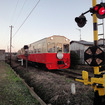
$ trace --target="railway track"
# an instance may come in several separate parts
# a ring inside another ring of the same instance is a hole
[[[44,68],[36,66],[33,67],[31,64],[28,68],[30,69],[35,68],[45,72],[50,72],[54,73],[58,75],[65,76],[67,78],[71,78],[75,80],[77,78],[81,78],[82,74],[83,73],[79,73],[75,71],[73,71],[69,69],[67,69],[55,70],[51,71],[53,70],[49,71]],[[21,65],[16,65],[18,66],[12,67],[14,69],[18,67],[19,66]],[[91,78],[91,76],[88,77]]]
[[[69,78],[76,79],[78,77],[82,76],[82,74],[80,73],[74,72],[69,69],[65,69],[63,70],[51,71],[52,72],[58,75],[61,75],[67,77],[65,78]]]
[[[69,69],[65,69],[61,70],[53,71],[53,73],[64,76],[67,78],[71,78],[75,80],[77,78],[82,78],[82,73],[80,73],[73,71]],[[92,73],[89,77],[90,80],[92,76],[93,78],[93,74]]]
[[[51,72],[55,74],[65,76],[66,78],[70,78],[75,79],[78,77],[81,77],[83,75],[81,73],[75,72],[69,69],[65,69],[57,70],[52,70],[50,71],[48,70],[44,67],[33,66],[36,67],[34,68],[47,72]],[[31,67],[33,68],[34,67],[30,66]]]

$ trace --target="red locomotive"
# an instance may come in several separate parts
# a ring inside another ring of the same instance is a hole
[[[29,47],[28,51],[29,55],[28,57],[28,61],[33,62],[35,62],[41,64],[45,64],[46,66],[49,70],[56,69],[62,69],[69,68],[70,64],[70,40],[67,38],[63,36],[56,35],[46,38],[43,39],[33,43],[27,46]],[[24,59],[25,61],[25,55],[24,57],[25,52],[23,47],[22,49],[18,51],[18,58],[20,59]]]

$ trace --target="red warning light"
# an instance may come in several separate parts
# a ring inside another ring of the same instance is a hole
[[[105,13],[105,8],[103,7],[102,6],[99,10],[99,14],[102,15],[104,15]]]
[[[101,3],[99,4],[98,4],[92,8],[90,8],[90,12],[94,14],[96,14],[97,18],[101,19],[105,18],[105,3]]]
[[[100,6],[95,6],[94,10],[97,11],[99,7]]]

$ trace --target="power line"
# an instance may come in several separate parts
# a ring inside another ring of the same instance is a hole
[[[11,19],[12,23],[13,21],[13,19],[15,15],[19,2],[19,0],[17,0],[17,2],[15,6],[15,7],[12,18]]]
[[[40,0],[35,4],[35,5],[28,15],[20,26],[17,30],[13,36],[13,37],[17,34],[20,29],[24,24],[31,14],[37,6],[39,4]]]
[[[25,5],[27,1],[28,0],[25,0],[23,3],[23,4],[18,15],[16,22],[14,23],[14,27],[17,22],[20,16]]]

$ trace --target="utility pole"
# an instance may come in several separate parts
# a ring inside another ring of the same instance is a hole
[[[11,55],[12,47],[12,30],[13,26],[12,25],[8,27],[10,27],[10,67],[11,65],[11,59],[12,53]]]

